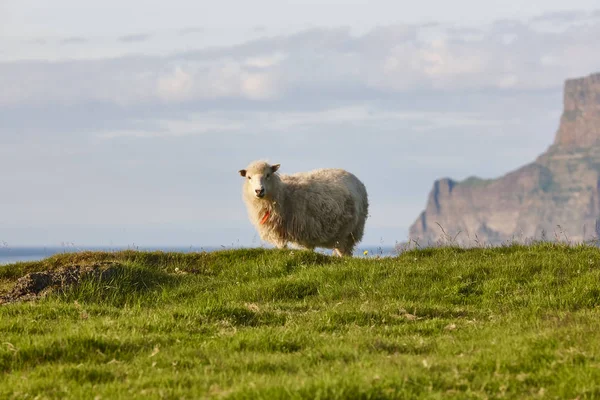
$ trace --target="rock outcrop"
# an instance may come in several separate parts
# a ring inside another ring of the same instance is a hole
[[[568,80],[565,84],[564,99],[564,110],[561,120],[560,126],[555,139],[554,146],[559,147],[570,147],[581,148],[600,145],[600,73],[585,78]]]
[[[409,236],[423,245],[432,244],[452,237],[459,245],[474,245],[478,243],[496,244],[510,240],[519,240],[551,238],[557,235],[575,242],[591,239],[600,236],[600,169],[600,73],[583,78],[566,81],[564,93],[564,110],[555,140],[548,150],[532,163],[497,179],[485,180],[474,177],[458,182],[448,179],[442,179],[435,182],[425,209],[410,228]]]

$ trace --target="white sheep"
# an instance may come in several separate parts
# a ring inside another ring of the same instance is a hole
[[[262,240],[269,242],[279,248],[286,248],[288,242],[313,251],[315,247],[333,249],[335,256],[352,255],[355,245],[362,240],[365,224],[368,214],[368,196],[365,186],[356,176],[342,169],[322,169],[289,175],[278,175],[279,164],[271,165],[264,161],[255,161],[246,168],[239,171],[240,175],[246,179],[243,188],[243,199],[247,207],[250,220],[256,228]]]

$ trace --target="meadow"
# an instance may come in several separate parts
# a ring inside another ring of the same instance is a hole
[[[589,399],[600,398],[600,250],[591,246],[542,243],[538,244],[466,249],[450,247],[406,251],[394,257],[336,258],[317,253],[292,250],[243,249],[189,254],[145,251],[89,252],[56,255],[41,261],[0,266],[0,389],[1,399],[183,399],[214,398],[251,399],[435,399],[532,398]]]

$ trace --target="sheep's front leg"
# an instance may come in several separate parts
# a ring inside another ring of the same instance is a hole
[[[275,246],[279,249],[287,249],[288,245],[286,241],[277,241],[275,244]]]

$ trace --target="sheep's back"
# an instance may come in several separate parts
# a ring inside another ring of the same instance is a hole
[[[343,201],[346,197],[361,197],[364,187],[361,181],[354,175],[342,169],[320,169],[313,171],[281,176],[281,180],[285,183],[288,188],[288,194],[301,195],[305,193],[309,193],[311,197],[324,197],[333,200]]]

